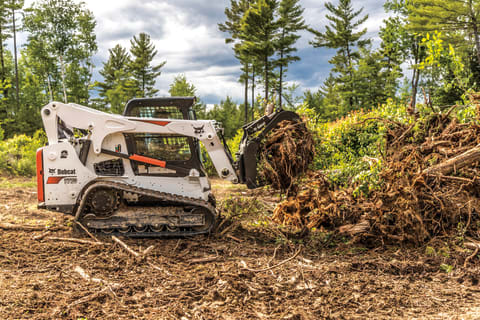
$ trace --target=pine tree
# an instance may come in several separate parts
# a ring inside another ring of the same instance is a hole
[[[325,4],[326,9],[332,14],[326,16],[330,23],[326,28],[325,32],[320,32],[312,29],[308,29],[316,36],[314,40],[310,42],[314,47],[324,47],[333,49],[337,49],[337,53],[329,62],[334,66],[332,70],[335,76],[335,81],[347,110],[352,110],[358,102],[356,98],[355,79],[355,66],[360,58],[359,49],[364,48],[370,41],[361,39],[368,29],[365,28],[357,32],[353,32],[364,23],[368,17],[368,14],[355,21],[363,11],[363,8],[356,11],[352,8],[351,0],[340,0],[336,8],[330,1]]]
[[[107,62],[103,64],[103,69],[98,72],[102,75],[105,81],[97,84],[100,89],[99,94],[100,96],[104,97],[109,89],[112,89],[117,79],[115,73],[120,70],[126,70],[130,62],[130,57],[126,49],[121,46],[122,45],[117,44],[114,48],[109,49],[109,58]]]
[[[281,0],[278,12],[279,12],[279,18],[278,23],[280,31],[277,43],[277,50],[279,57],[276,63],[279,67],[279,78],[278,82],[279,98],[279,106],[282,107],[282,101],[283,81],[288,65],[295,61],[299,61],[301,58],[293,54],[298,50],[294,46],[299,38],[298,31],[302,30],[306,28],[305,22],[302,15],[304,10],[299,3],[299,0]]]
[[[15,0],[0,1],[0,80],[2,81],[3,87],[9,87],[13,83],[12,79],[8,77],[6,68],[5,64],[6,41],[13,36],[12,22],[13,16],[13,11],[17,10],[23,6],[23,1]],[[4,96],[8,96],[8,89],[3,92]]]
[[[219,105],[215,104],[213,108],[207,112],[206,119],[212,119],[222,123],[224,130],[224,137],[228,140],[234,137],[237,131],[242,125],[242,119],[244,116],[242,108],[235,103],[228,95],[226,99],[221,101]]]
[[[278,6],[277,0],[257,0],[248,10],[242,19],[241,26],[242,39],[244,39],[241,45],[241,51],[245,54],[251,56],[262,65],[263,77],[265,92],[265,101],[268,101],[269,96],[270,84],[274,77],[273,70],[273,65],[272,57],[276,51],[276,45],[275,40],[278,35],[279,26],[275,16],[276,10]]]
[[[386,101],[390,94],[395,95],[395,91],[387,91],[387,86],[393,85],[387,81],[388,76],[391,75],[385,68],[385,66],[382,53],[378,51],[373,51],[369,48],[362,48],[360,51],[361,57],[359,60],[355,74],[356,92],[358,107],[365,109],[377,106]],[[397,88],[395,84],[393,88]]]
[[[379,35],[382,41],[379,50],[380,55],[379,60],[382,64],[381,77],[385,83],[384,90],[387,97],[394,98],[399,86],[399,79],[403,77],[401,64],[408,58],[408,35],[405,30],[400,17],[390,17],[384,20],[384,26],[380,27]]]
[[[193,84],[189,83],[185,75],[186,74],[180,74],[175,77],[173,82],[169,88],[169,92],[171,96],[182,97],[192,97],[196,96],[196,92],[197,92],[196,88]],[[206,111],[206,107],[197,96],[197,101],[193,108],[194,108],[196,114],[199,119],[205,119]]]
[[[130,56],[126,49],[117,44],[114,48],[109,49],[109,57],[108,62],[104,63],[103,68],[99,73],[103,76],[104,80],[103,82],[96,82],[95,85],[99,90],[100,101],[102,106],[115,113],[122,113],[125,105],[127,101],[135,96],[136,89],[136,84],[128,70],[128,66],[130,62]]]
[[[244,84],[244,88],[245,96],[244,101],[245,113],[245,123],[248,122],[248,83],[250,78],[249,73],[253,74],[254,63],[253,58],[241,50],[243,38],[241,30],[241,23],[244,16],[250,7],[252,0],[230,0],[230,8],[225,9],[226,22],[217,24],[220,31],[229,33],[230,37],[225,39],[225,43],[229,44],[233,44],[233,49],[236,57],[242,65],[242,73],[240,76],[239,81]],[[254,80],[252,76],[252,91]]]
[[[156,79],[161,73],[160,69],[166,64],[166,60],[157,65],[151,65],[158,52],[155,50],[155,46],[151,41],[151,36],[145,33],[141,33],[137,36],[134,36],[130,42],[131,46],[130,52],[132,56],[131,61],[129,65],[129,69],[138,84],[139,95],[142,97],[152,97],[159,91],[154,88]]]

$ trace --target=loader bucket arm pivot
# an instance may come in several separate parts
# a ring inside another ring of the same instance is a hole
[[[243,128],[244,132],[237,155],[237,160],[235,164],[238,174],[240,183],[246,184],[249,189],[252,189],[263,186],[257,183],[257,172],[258,152],[262,141],[268,133],[278,125],[282,121],[286,120],[294,122],[301,120],[298,114],[290,111],[280,110],[272,114],[264,116],[257,120],[247,124]]]

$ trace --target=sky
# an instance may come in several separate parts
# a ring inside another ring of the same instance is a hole
[[[146,0],[142,1],[128,0],[84,0],[87,8],[93,12],[97,23],[96,30],[98,50],[93,59],[96,66],[93,76],[94,80],[103,80],[98,72],[109,57],[108,50],[118,44],[130,49],[130,39],[141,32],[149,33],[158,53],[153,63],[166,62],[156,83],[159,96],[166,96],[170,85],[176,76],[182,74],[197,88],[197,96],[208,105],[217,104],[228,96],[238,103],[243,102],[244,88],[238,81],[240,73],[240,66],[234,55],[230,45],[225,44],[226,34],[219,31],[217,25],[225,21],[224,9],[229,6],[230,0]],[[302,59],[288,67],[287,82],[299,84],[296,95],[301,95],[306,89],[317,90],[329,73],[331,66],[328,61],[336,51],[331,49],[314,48],[308,43],[314,36],[306,32],[301,32],[302,38],[297,42],[298,56]],[[383,2],[376,0],[351,1],[356,9],[365,8],[362,13],[369,14],[369,18],[360,28],[366,27],[368,31],[365,37],[373,40],[374,48],[379,44],[378,32],[383,21],[387,16],[383,8]],[[328,21],[325,17],[324,1],[308,0],[299,0],[304,10],[304,17],[307,24],[316,30],[323,31]],[[19,34],[18,45],[25,44],[26,34]],[[26,7],[30,6],[35,0],[25,0]]]

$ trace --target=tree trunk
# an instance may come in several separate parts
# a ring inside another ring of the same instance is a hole
[[[255,116],[254,115],[255,97],[255,69],[253,63],[252,64],[252,81],[251,96],[252,114],[252,121],[253,121]]]
[[[477,23],[477,21],[472,1],[470,0],[469,2],[469,6],[471,17],[473,31],[475,44],[477,56],[477,61],[479,65],[480,63],[480,37],[478,28]]]
[[[428,168],[423,171],[424,174],[433,175],[447,175],[456,170],[464,167],[476,162],[480,161],[480,144],[475,147],[453,158],[447,160],[443,162],[432,167]]]
[[[244,101],[245,117],[244,115],[245,120],[245,124],[249,122],[248,119],[248,63],[246,63],[245,68],[246,68],[245,72],[245,76]]]
[[[265,67],[264,65],[265,71],[265,103],[268,103],[268,91],[269,87],[268,74],[268,56],[266,55],[265,54],[264,61]]]
[[[0,54],[1,72],[1,76],[0,78],[2,82],[2,86],[6,84],[4,83],[6,78],[5,75],[5,63],[4,58],[3,35],[3,31],[4,31],[1,24],[0,25]],[[4,96],[5,98],[8,94],[8,89],[4,89]]]
[[[19,91],[19,87],[18,68],[17,47],[16,42],[16,33],[15,14],[15,9],[13,9],[12,12],[13,20],[12,18],[13,30],[14,52],[15,72],[16,92],[16,102],[17,110],[18,110],[20,106]]]
[[[279,83],[279,107],[281,110],[282,106],[282,96],[283,78],[283,64],[282,66],[283,60],[283,49],[280,53],[280,66]]]
[[[59,56],[61,65],[61,71],[62,83],[64,98],[64,103],[68,103],[67,98],[66,88],[65,83],[65,71],[64,66],[63,55],[62,55]]]
[[[414,67],[413,69],[412,84],[412,101],[411,105],[413,114],[416,114],[415,105],[416,107],[416,98],[417,94],[420,71],[420,70]],[[419,62],[419,47],[418,45],[415,41],[413,44],[413,48],[415,63],[415,67]]]
[[[350,81],[349,88],[352,93],[354,91],[353,88],[354,79],[352,71],[353,70],[352,65],[352,61],[349,44],[347,43],[346,47],[347,55],[347,60],[348,64],[347,69],[348,67],[348,73],[350,77]],[[349,100],[350,107],[348,111],[350,111],[353,109],[354,103],[358,102],[357,101],[356,97],[351,96],[350,95]]]
[[[47,76],[47,82],[49,94],[50,100],[51,103],[53,100],[53,94],[51,85],[50,81],[50,77],[48,73]]]

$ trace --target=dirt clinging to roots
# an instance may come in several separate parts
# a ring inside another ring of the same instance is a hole
[[[285,191],[296,190],[295,182],[297,178],[307,171],[309,166],[313,162],[315,148],[313,136],[306,126],[305,122],[284,120],[278,124],[275,129],[268,133],[259,149],[261,151],[259,156],[260,160],[258,165],[259,169],[258,178],[260,185],[269,185],[274,189]]]
[[[386,139],[386,149],[379,175],[380,183],[368,196],[362,195],[355,197],[353,192],[356,186],[340,189],[331,185],[325,175],[319,171],[311,173],[295,196],[291,196],[276,207],[273,214],[273,219],[280,223],[299,227],[320,228],[350,235],[354,240],[376,244],[406,242],[419,244],[439,235],[457,235],[478,238],[480,229],[480,218],[478,212],[480,205],[480,184],[479,175],[480,149],[480,126],[474,123],[459,123],[458,119],[439,114],[433,114],[416,124],[406,125],[398,123],[390,124]]]

